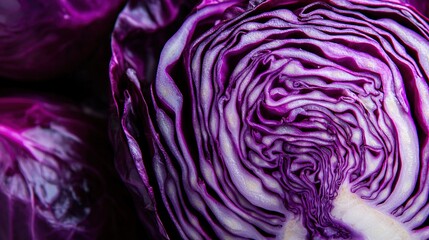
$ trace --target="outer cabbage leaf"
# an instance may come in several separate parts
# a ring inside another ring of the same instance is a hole
[[[106,130],[101,120],[68,103],[52,99],[29,96],[9,96],[0,98],[0,223],[0,239],[4,240],[91,239],[137,239],[139,233],[137,217],[130,203],[130,197],[114,171]]]
[[[153,81],[157,64],[161,50],[165,43],[176,30],[185,17],[190,11],[195,3],[194,0],[187,1],[155,0],[146,1],[138,0],[130,0],[127,4],[117,19],[112,39],[112,47],[114,62],[117,63],[111,74],[121,73],[130,66],[135,70],[143,84]]]
[[[157,67],[156,79],[148,84],[139,72],[142,66],[122,65],[118,58],[113,58],[111,77],[114,98],[121,129],[117,129],[118,146],[128,145],[117,162],[124,173],[132,173],[134,177],[129,183],[142,197],[138,205],[151,208],[153,226],[167,238],[179,233],[183,239],[393,239],[429,239],[429,191],[428,167],[429,159],[429,111],[425,110],[429,103],[429,27],[427,19],[406,4],[391,1],[357,0],[305,0],[237,1],[203,1],[164,46]]]
[[[145,105],[144,101],[141,96],[140,84],[145,90],[155,78],[156,68],[162,48],[167,40],[174,34],[187,14],[188,15],[196,1],[172,1],[168,0],[152,1],[130,0],[118,17],[112,37],[112,57],[110,73],[113,98],[117,113],[113,117],[111,129],[111,139],[114,144],[117,168],[123,180],[135,196],[139,215],[150,239],[160,239],[169,238],[164,225],[159,218],[153,192],[150,186],[148,177],[141,159],[147,152],[140,150],[136,142],[139,134],[135,132],[134,119],[134,114],[140,114],[140,107]],[[138,89],[122,92],[123,82],[117,79],[127,78],[127,68],[134,77],[135,83]],[[119,115],[127,115],[123,120],[119,120]],[[134,112],[133,105],[138,105],[139,109]],[[139,103],[129,101],[143,101]],[[144,118],[140,115],[139,120]]]
[[[0,76],[12,79],[22,79],[27,80],[52,78],[69,72],[84,62],[89,55],[93,53],[101,39],[109,36],[116,16],[124,0],[111,0],[107,5],[105,1],[99,0],[92,1],[86,0],[55,0],[51,1],[35,0],[9,0],[0,2]]]

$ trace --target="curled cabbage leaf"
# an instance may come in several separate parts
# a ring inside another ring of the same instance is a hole
[[[113,26],[115,18],[124,0],[112,0],[107,3],[101,0],[53,0],[49,1],[39,0],[7,0],[0,2],[0,77],[23,80],[28,80],[52,78],[68,73],[84,62],[89,55],[93,53],[100,41],[108,36]]]
[[[169,239],[177,234],[186,239],[429,239],[429,167],[429,110],[429,25],[426,18],[407,5],[396,2],[365,0],[288,0],[246,1],[203,1],[164,46],[157,65],[156,76],[148,86],[133,66],[121,64],[117,56],[112,59],[111,79],[119,126],[116,130],[116,146],[125,153],[116,160],[129,184],[142,197],[137,204],[150,209],[153,228]]]
[[[109,148],[107,134],[101,120],[70,104],[52,99],[31,96],[9,95],[0,98],[0,220],[0,239],[7,240],[89,239],[136,239],[138,232],[137,217],[130,205],[131,199],[113,170],[113,162]]]
[[[155,78],[156,68],[159,58],[160,53],[165,43],[175,32],[185,17],[191,10],[195,3],[194,0],[181,1],[161,0],[152,1],[130,0],[118,17],[112,37],[112,62],[110,70],[110,75],[112,80],[111,85],[113,95],[119,94],[114,99],[123,99],[123,94],[129,94],[124,92],[121,85],[126,82],[120,81],[124,74],[125,69],[131,68],[140,82],[137,84],[147,88]],[[133,168],[134,162],[137,152],[130,154],[126,138],[123,134],[129,134],[122,131],[121,125],[135,124],[131,121],[126,119],[122,122],[118,121],[111,121],[111,139],[115,147],[114,151],[116,158],[121,160],[116,162],[116,166],[123,180],[128,186],[138,203],[137,208],[144,227],[150,239],[159,239],[168,238],[162,223],[157,216],[155,204],[148,182],[148,177],[142,180],[138,171],[144,171],[144,169],[137,170]],[[115,108],[119,110],[123,104],[118,102]],[[133,127],[124,127],[125,128],[135,128]],[[138,145],[135,150],[138,151]],[[131,133],[130,137],[135,134]],[[143,198],[144,203],[141,202]]]
[[[187,15],[195,4],[195,0],[174,0],[160,0],[152,1],[130,0],[118,17],[116,22],[111,45],[115,61],[119,65],[112,70],[113,74],[117,71],[122,72],[124,68],[132,67],[141,80],[145,84],[150,83],[154,77],[156,67],[162,47],[171,36],[181,23],[183,18]]]

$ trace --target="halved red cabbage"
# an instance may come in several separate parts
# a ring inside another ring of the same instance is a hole
[[[140,198],[141,216],[161,236],[167,239],[179,235],[186,239],[429,239],[429,181],[428,177],[429,149],[428,137],[429,123],[429,25],[426,19],[406,5],[387,1],[361,0],[285,0],[249,1],[231,0],[227,1],[203,1],[165,45],[157,63],[156,78],[147,80],[138,72],[144,66],[127,65],[124,59],[130,52],[115,52],[111,68],[111,80],[118,121],[115,138],[116,146],[123,154],[117,158],[117,165],[123,177]]]

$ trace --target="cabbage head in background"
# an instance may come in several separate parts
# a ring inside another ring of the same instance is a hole
[[[11,95],[0,97],[0,177],[0,240],[16,240],[101,239],[136,239],[137,233],[136,215],[128,202],[129,197],[112,168],[110,148],[103,122],[98,118],[71,104],[54,99],[31,96]]]
[[[103,38],[107,38],[112,29],[115,18],[125,0],[111,0],[107,2],[103,0],[8,0],[1,0],[0,5],[0,77],[11,79],[28,80],[53,78],[68,73],[84,62],[89,55],[96,51],[99,43]]]
[[[129,56],[141,56],[120,44],[117,36],[143,26],[137,24],[124,30],[117,23],[112,47],[114,52],[111,64],[111,81],[116,113],[116,123],[112,136],[117,151],[116,164],[121,176],[134,194],[141,219],[151,228],[153,239],[173,239],[178,235],[187,239],[429,239],[429,137],[429,24],[427,18],[405,3],[370,0],[282,0],[253,1],[235,0],[215,1],[207,0],[196,6],[164,46],[160,55],[154,57],[155,63]],[[130,12],[123,11],[118,20],[129,18]],[[132,39],[144,43],[146,39]],[[151,73],[143,75],[141,69]]]

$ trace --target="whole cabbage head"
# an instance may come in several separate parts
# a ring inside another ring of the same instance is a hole
[[[117,111],[116,147],[127,153],[117,157],[116,163],[124,179],[140,199],[136,206],[144,207],[141,217],[166,240],[179,234],[183,239],[429,239],[429,137],[429,26],[428,19],[407,4],[397,2],[366,0],[285,0],[248,1],[240,0],[212,1],[207,0],[198,5],[164,46],[158,60],[155,77],[148,84],[137,73],[127,52],[115,52],[111,67],[111,78],[114,100]]]
[[[124,1],[120,0],[110,0],[108,4],[102,0],[52,0],[48,1],[42,0],[1,0],[0,5],[0,77],[11,79],[28,80],[52,78],[69,73],[83,63],[94,51],[102,39],[108,36],[113,26],[114,20]]]
[[[5,240],[91,239],[136,239],[138,232],[137,216],[130,207],[128,193],[124,191],[121,183],[112,168],[113,164],[108,142],[107,133],[102,120],[72,104],[54,98],[31,95],[11,94],[0,97],[0,239]]]

